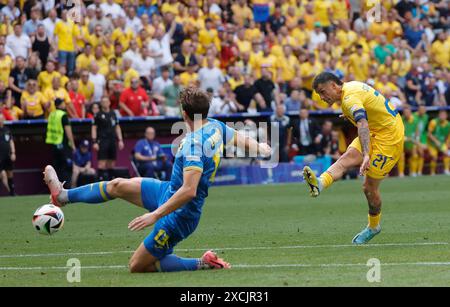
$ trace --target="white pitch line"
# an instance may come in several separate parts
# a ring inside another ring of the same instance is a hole
[[[369,244],[357,246],[353,244],[331,245],[303,245],[283,246],[269,247],[271,246],[259,247],[235,247],[215,248],[211,248],[216,251],[221,250],[260,250],[283,249],[301,249],[324,248],[344,248],[351,247],[356,248],[363,247],[361,248],[372,247],[380,247],[395,246],[399,247],[412,246],[425,246],[446,245],[450,244],[446,242],[428,242],[426,243],[389,243],[373,244]],[[208,249],[202,248],[204,249],[197,248],[195,249],[177,249],[177,251],[203,251]]]
[[[383,247],[395,247],[418,246],[429,246],[450,245],[446,242],[425,242],[423,243],[389,243],[371,244],[356,246],[353,244],[331,245],[304,245],[282,246],[266,246],[244,247],[229,247],[207,248],[176,249],[176,251],[184,252],[197,251],[205,251],[211,249],[216,251],[237,250],[263,250],[286,249],[303,249],[326,248],[349,248],[347,247],[356,248]],[[89,252],[80,252],[58,253],[36,254],[22,254],[0,255],[0,258],[11,258],[46,257],[56,257],[73,256],[104,255],[121,254],[125,253],[128,254],[134,251],[111,251]]]
[[[292,264],[258,264],[254,265],[250,264],[232,264],[232,268],[239,268],[243,269],[250,268],[287,268],[291,267],[298,268],[322,268],[345,267],[365,267],[368,265],[364,263],[339,263],[317,264],[309,264],[296,263]],[[48,270],[62,270],[66,271],[74,267],[55,266],[53,267],[0,267],[0,271],[24,271],[39,270],[43,271]],[[450,262],[406,262],[404,263],[381,263],[382,266],[450,266]],[[90,270],[103,269],[128,269],[128,267],[124,265],[112,265],[110,266],[82,266],[80,270],[86,269]]]

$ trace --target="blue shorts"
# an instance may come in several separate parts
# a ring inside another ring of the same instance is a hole
[[[155,225],[152,232],[144,239],[144,245],[149,252],[155,257],[160,259],[171,253],[172,255],[174,246],[191,234],[195,229],[198,224],[198,220],[187,219],[177,216],[175,212],[172,213],[160,219]],[[170,198],[169,189],[170,182],[161,181],[151,178],[143,178],[141,185],[141,196],[144,207],[151,212],[155,210]]]

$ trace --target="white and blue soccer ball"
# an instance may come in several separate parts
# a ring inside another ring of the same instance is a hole
[[[59,230],[63,228],[64,222],[64,214],[60,208],[52,204],[48,204],[42,206],[37,209],[33,216],[32,221],[33,227],[41,234],[47,235],[51,235]]]

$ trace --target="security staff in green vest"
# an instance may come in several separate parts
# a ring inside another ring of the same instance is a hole
[[[47,126],[46,143],[52,146],[53,154],[53,164],[58,175],[69,187],[72,174],[72,167],[73,163],[72,161],[73,153],[76,149],[74,142],[72,130],[70,124],[65,108],[64,100],[56,97],[55,102],[56,110],[50,113]]]

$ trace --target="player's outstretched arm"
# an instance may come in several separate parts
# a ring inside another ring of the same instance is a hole
[[[234,145],[238,148],[248,153],[255,153],[259,156],[265,157],[269,157],[271,154],[271,147],[266,143],[259,143],[254,139],[244,135],[239,132],[236,131],[235,134],[234,141]]]
[[[370,163],[370,132],[367,119],[363,118],[362,118],[357,121],[358,134],[360,141],[362,149],[363,159],[363,161],[360,168],[360,175],[363,176],[365,172],[369,169]]]
[[[199,182],[201,178],[202,172],[195,170],[186,170],[183,175],[183,184],[181,187],[169,200],[154,211],[150,213],[148,213],[136,218],[128,224],[128,228],[132,231],[136,231],[141,230],[154,224],[161,218],[180,208],[184,205],[190,201],[195,197],[197,193],[197,189]]]

